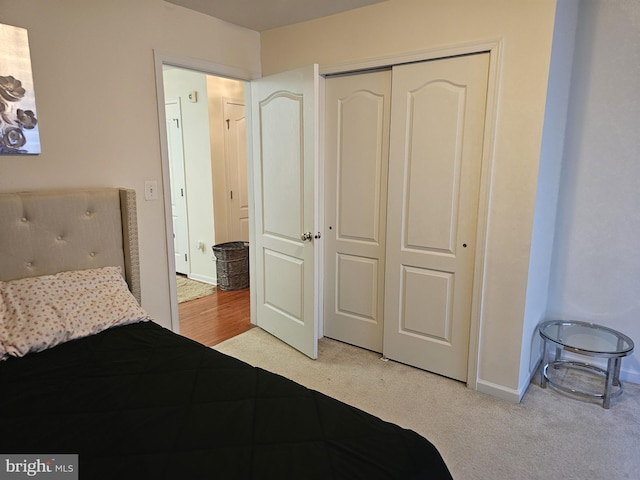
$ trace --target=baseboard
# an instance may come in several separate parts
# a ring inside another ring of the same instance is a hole
[[[539,373],[541,357],[536,361],[536,367],[529,374],[528,378],[521,384],[517,390],[505,387],[494,383],[479,379],[477,381],[476,387],[477,391],[502,399],[511,403],[520,403],[530,384]],[[627,369],[624,369],[624,359],[620,374],[620,378],[623,382],[640,384],[640,372]],[[563,358],[571,360],[581,361],[585,361],[585,356],[574,355],[570,353],[565,353]],[[590,359],[591,363],[602,368],[606,368],[606,360],[594,361],[598,359]]]
[[[190,274],[188,278],[193,280],[205,283],[212,285],[217,285],[217,279],[215,278],[204,275]]]
[[[622,367],[621,370],[620,377],[623,382],[628,383],[640,384],[640,372],[636,371],[626,370]],[[624,361],[623,359],[623,363],[624,365]]]
[[[477,392],[478,391],[515,404],[520,402],[526,388],[521,392],[515,389],[508,388],[494,383],[479,379],[478,378],[476,385]]]

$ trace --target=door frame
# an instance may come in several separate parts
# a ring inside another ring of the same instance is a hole
[[[163,70],[163,65],[169,65],[212,75],[248,82],[261,77],[260,73],[240,68],[228,66],[190,57],[154,50],[154,60],[157,104],[159,126],[163,192],[170,192],[168,146],[166,124]],[[169,195],[164,194],[165,239],[168,265],[168,272],[175,272],[175,260],[173,256],[173,236],[171,200]],[[177,296],[177,287],[175,275],[168,274],[171,317],[171,327],[174,332],[179,333],[180,329]],[[249,196],[249,215],[253,217],[253,178],[248,178]],[[251,289],[251,322],[255,324],[255,289]],[[245,101],[250,101],[250,89],[245,89]],[[247,155],[248,165],[252,164],[251,152],[248,148]],[[247,131],[247,139],[251,142],[251,133]],[[250,270],[255,263],[250,257]],[[250,243],[254,230],[250,227]],[[248,122],[250,119],[250,112],[247,112]],[[253,272],[250,272],[250,278],[253,278]]]
[[[473,280],[472,303],[471,311],[467,386],[474,390],[478,390],[478,374],[480,355],[480,334],[484,319],[483,310],[483,301],[485,294],[485,260],[487,255],[489,211],[492,173],[495,156],[495,140],[497,117],[497,103],[502,61],[503,39],[499,38],[483,41],[454,45],[382,57],[378,57],[340,64],[320,66],[320,76],[341,75],[397,65],[486,52],[489,53],[489,70],[481,171],[480,178],[480,189],[476,236],[475,242],[476,246]],[[320,143],[324,144],[324,137]]]

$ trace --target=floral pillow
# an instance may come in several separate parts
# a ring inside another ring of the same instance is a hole
[[[116,325],[151,320],[150,316],[140,307],[128,289],[122,276],[120,267],[105,267],[94,269],[64,272],[53,275],[19,279],[0,283],[0,360],[10,356],[21,357],[31,352],[40,351],[70,340],[94,334]]]
[[[0,360],[4,359],[6,354],[4,347],[4,339],[7,338],[7,333],[5,324],[6,312],[6,306],[4,302],[3,296],[4,295],[0,294]]]

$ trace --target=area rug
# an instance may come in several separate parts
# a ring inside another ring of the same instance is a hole
[[[215,286],[205,283],[193,280],[181,275],[176,275],[178,304],[180,303],[199,298],[212,294],[215,290]]]

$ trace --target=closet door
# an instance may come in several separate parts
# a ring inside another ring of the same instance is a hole
[[[388,145],[391,81],[391,70],[328,78],[326,82],[325,134],[326,138],[325,163],[325,241],[324,336],[382,353],[386,211],[386,195],[388,160]]]
[[[393,74],[389,170],[384,342],[384,354],[389,358],[462,381],[467,381],[469,337],[480,175],[483,146],[489,55],[485,53],[437,60],[394,67]]]

